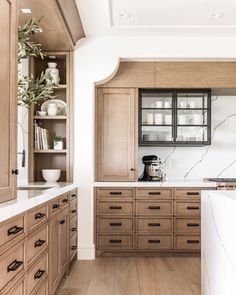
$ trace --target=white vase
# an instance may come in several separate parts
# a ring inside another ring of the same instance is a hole
[[[54,150],[63,150],[63,141],[54,141]]]
[[[52,81],[49,82],[56,84],[59,84],[60,79],[59,74],[59,70],[55,67],[57,67],[57,63],[51,62],[49,62],[48,65],[48,67],[45,72],[47,73],[45,74],[49,74],[52,78]]]
[[[48,116],[56,116],[58,111],[58,108],[56,104],[55,103],[52,103],[48,104],[47,108],[47,112]]]

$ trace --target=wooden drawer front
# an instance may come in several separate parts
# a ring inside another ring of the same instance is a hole
[[[60,210],[61,204],[60,198],[57,198],[51,201],[50,202],[50,214],[52,214]]]
[[[175,214],[178,215],[198,216],[200,216],[200,202],[180,202],[176,201],[175,204]]]
[[[166,250],[173,249],[173,236],[171,235],[137,235],[137,245],[138,249],[145,249]]]
[[[26,247],[26,259],[28,264],[29,264],[39,255],[40,255],[48,245],[48,225],[46,225],[41,229],[37,231],[38,232],[32,234],[27,238]]]
[[[113,249],[132,249],[133,247],[133,236],[132,234],[128,235],[129,234],[125,235],[103,235],[99,234],[98,237],[98,248],[102,249],[106,248]]]
[[[0,246],[3,246],[4,244],[8,243],[17,237],[18,237],[19,240],[21,235],[23,239],[25,230],[24,225],[24,217],[22,216],[18,218],[15,218],[12,220],[2,223],[0,227]]]
[[[97,221],[97,231],[100,232],[130,232],[134,231],[134,225],[133,218],[98,218]]]
[[[68,194],[65,194],[61,196],[60,199],[60,207],[63,207],[67,205],[68,203],[69,205],[69,198]]]
[[[175,229],[176,233],[183,234],[183,233],[187,233],[200,234],[200,218],[175,218]]]
[[[69,200],[70,202],[74,202],[76,199],[77,201],[78,195],[77,189],[75,190],[74,190],[70,192],[69,193]]]
[[[152,233],[156,232],[165,233],[171,233],[173,229],[173,219],[171,218],[138,218],[137,221],[137,231],[140,232],[148,232]]]
[[[40,287],[34,294],[35,295],[48,295],[48,280],[45,280],[44,282]]]
[[[70,259],[72,259],[72,258],[75,254],[77,251],[77,236],[73,237],[70,241]]]
[[[98,200],[97,203],[97,214],[101,214],[118,215],[132,215],[133,213],[133,202],[122,202],[108,201],[104,201]]]
[[[71,238],[75,235],[77,234],[77,226],[78,228],[77,222],[78,224],[77,216],[74,216],[70,221],[70,238]]]
[[[15,285],[14,286],[7,294],[8,295],[23,295],[27,294],[25,292],[25,282],[23,278],[22,280],[21,280]],[[5,294],[4,292],[3,294]]]
[[[172,201],[166,202],[153,202],[141,201],[137,201],[136,207],[137,213],[137,215],[171,215],[173,211],[172,208]]]
[[[103,188],[105,189],[97,189],[97,197],[107,197],[111,198],[112,197],[117,198],[122,197],[122,198],[126,197],[129,198],[133,198],[133,189],[110,189],[112,188],[107,189]]]
[[[77,203],[76,203],[72,205],[70,205],[70,218],[72,218],[76,216],[77,216]]]
[[[23,275],[25,268],[24,245],[23,243],[19,243],[14,247],[9,250],[4,254],[0,256],[0,268],[1,272],[0,279],[0,290],[19,274],[22,273]]]
[[[188,235],[188,236],[181,235],[177,235],[175,238],[175,248],[179,250],[200,250],[201,245],[200,242],[200,236],[192,236]]]
[[[136,189],[136,198],[139,199],[144,199],[148,198],[149,200],[152,199],[172,199],[172,190],[170,189]]]
[[[48,273],[48,256],[49,255],[45,254],[31,267],[27,274],[26,281],[27,290],[27,294],[31,294],[34,290],[47,275]]]
[[[46,220],[47,220],[48,216],[48,206],[46,205],[42,205],[44,206],[36,207],[38,208],[28,213],[26,219],[27,217],[27,226],[28,230],[32,229],[35,226],[42,223]]]
[[[200,200],[201,193],[201,189],[175,189],[175,199],[187,199]]]

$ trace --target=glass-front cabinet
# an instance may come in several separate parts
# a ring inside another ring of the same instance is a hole
[[[179,89],[175,90],[145,89],[139,89],[139,146],[146,146],[198,146],[209,145],[211,141],[211,91],[204,89],[193,90],[191,89],[185,90]]]

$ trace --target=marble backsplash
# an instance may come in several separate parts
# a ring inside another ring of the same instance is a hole
[[[168,179],[201,179],[205,177],[236,177],[236,95],[226,95],[212,96],[212,141],[210,146],[198,147],[139,147],[139,176],[143,171],[142,156],[154,154],[160,157],[163,163],[165,161],[164,170],[166,171]]]

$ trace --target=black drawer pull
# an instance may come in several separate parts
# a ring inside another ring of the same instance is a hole
[[[187,240],[187,243],[192,244],[197,244],[201,242],[198,240]]]
[[[151,227],[156,226],[160,226],[162,224],[158,223],[150,223],[147,225]]]
[[[63,199],[62,202],[64,203],[68,203],[68,199]]]
[[[199,210],[199,206],[187,206],[187,209],[190,210]]]
[[[77,212],[76,209],[73,209],[72,211],[71,209],[71,213],[76,213]]]
[[[198,223],[187,223],[187,226],[190,227],[197,227],[201,225]]]
[[[8,232],[8,236],[16,234],[22,231],[23,231],[24,228],[23,227],[13,226],[12,228],[8,229],[7,234]]]
[[[194,196],[201,194],[198,192],[187,192],[187,195]]]
[[[70,195],[74,198],[76,198],[78,196],[75,194]]]
[[[55,209],[59,208],[61,206],[58,204],[53,204],[52,208]]]
[[[65,222],[64,218],[63,220],[59,221],[60,224],[64,224]]]
[[[77,246],[72,246],[71,248],[72,250],[76,250],[77,248]]]
[[[149,195],[161,195],[161,192],[149,192]]]
[[[121,243],[123,241],[121,240],[110,240],[110,243]]]
[[[36,213],[35,215],[35,219],[40,219],[46,216],[46,214],[44,213],[38,212],[40,213]]]
[[[117,223],[119,222],[115,223],[110,223],[110,226],[122,226],[122,223]]]
[[[148,240],[148,243],[160,243],[160,240]]]
[[[7,272],[16,271],[22,264],[23,266],[23,261],[19,261],[15,260],[7,267]]]
[[[34,280],[39,279],[44,275],[45,271],[44,270],[40,270],[40,269],[35,273],[34,278]]]
[[[71,229],[72,232],[76,232],[77,228],[76,230],[76,227],[75,227]]]
[[[122,195],[122,192],[110,192],[110,195]]]
[[[159,206],[150,206],[147,208],[151,209],[155,209],[158,210],[162,208]]]
[[[122,209],[122,206],[110,206],[110,209],[113,209],[111,210],[116,209]]]
[[[37,248],[35,247],[40,247],[47,241],[43,240],[39,239],[39,240],[35,242],[34,247]]]

